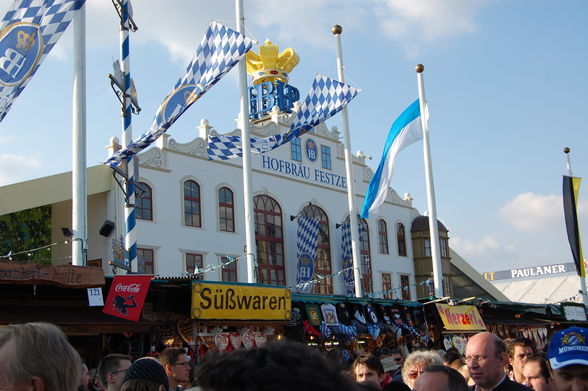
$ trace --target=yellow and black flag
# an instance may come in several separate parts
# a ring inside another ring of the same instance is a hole
[[[579,223],[577,213],[577,202],[581,178],[568,176],[563,176],[563,198],[564,214],[568,238],[572,252],[578,275],[581,277],[585,277],[585,272],[579,229]]]

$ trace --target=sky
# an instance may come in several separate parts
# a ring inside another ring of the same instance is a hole
[[[247,35],[262,44],[268,38],[282,49],[293,47],[300,57],[300,64],[290,73],[290,82],[305,95],[316,72],[337,79],[336,43],[330,29],[336,24],[343,26],[342,43],[346,82],[363,90],[348,106],[352,152],[361,150],[374,158],[366,163],[375,170],[381,156],[383,142],[394,119],[418,96],[415,64],[425,64],[424,80],[430,115],[429,128],[438,218],[449,228],[450,246],[480,272],[568,262],[572,261],[564,224],[561,197],[563,176],[567,171],[563,147],[570,147],[571,166],[574,176],[588,176],[588,139],[582,118],[588,111],[586,92],[588,85],[588,2],[581,0],[301,0],[289,2],[276,0],[243,0]],[[72,170],[72,28],[71,24],[0,124],[0,186]],[[211,19],[235,28],[235,2],[227,0],[134,0],[133,9],[138,31],[131,34],[131,75],[137,87],[141,113],[133,118],[133,135],[137,137],[147,130],[159,105],[184,72]],[[106,77],[119,57],[119,23],[110,0],[87,0],[87,166],[98,165],[107,158],[106,146],[112,136],[121,137],[120,107]],[[235,130],[239,104],[237,71],[233,70],[180,118],[167,132],[180,143],[193,139],[201,119],[206,118],[220,134]],[[392,186],[401,197],[408,191],[421,214],[427,210],[422,145],[419,141],[398,154]],[[579,191],[581,236],[588,238],[588,203],[585,186]],[[326,122],[342,129],[340,115]],[[9,7],[8,0],[0,5],[2,15]]]

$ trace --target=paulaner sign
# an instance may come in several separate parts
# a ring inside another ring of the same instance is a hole
[[[509,279],[513,279],[533,277],[542,276],[575,272],[575,264],[572,262],[568,263],[558,264],[513,269],[493,272],[488,272],[482,273],[482,276],[489,281]]]
[[[195,282],[192,286],[192,297],[191,318],[196,319],[218,319],[241,320],[289,320],[291,315],[291,293],[288,289],[280,288],[260,287],[224,284],[200,283]]]

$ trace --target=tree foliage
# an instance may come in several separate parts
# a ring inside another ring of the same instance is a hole
[[[51,252],[50,248],[32,252],[28,255],[29,250],[44,246],[51,243],[51,207],[48,205],[0,216],[0,257],[10,253],[15,254],[11,258],[16,261],[22,261],[31,260],[40,263],[47,264],[51,264]],[[25,252],[22,254],[16,254],[21,252]]]

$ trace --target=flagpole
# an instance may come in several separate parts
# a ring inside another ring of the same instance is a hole
[[[430,238],[431,246],[433,269],[433,275],[435,294],[437,298],[443,297],[443,272],[440,254],[439,238],[435,198],[432,165],[429,142],[428,117],[424,87],[423,75],[424,67],[422,64],[417,64],[415,68],[417,75],[421,117],[420,115],[423,134],[423,146],[425,169],[426,186],[427,190]]]
[[[360,265],[359,242],[359,234],[355,199],[353,170],[348,117],[347,106],[341,110],[343,124],[344,138],[344,149],[347,184],[348,206],[350,221],[353,266],[355,294],[356,297],[362,297]],[[342,26],[336,25],[331,28],[336,40],[338,76],[340,83],[345,83],[342,50],[341,40]],[[365,271],[366,273],[372,271]]]
[[[238,125],[241,129],[243,169],[243,182],[246,242],[247,276],[247,283],[256,283],[255,264],[256,245],[255,241],[253,200],[252,189],[251,159],[250,144],[249,114],[247,91],[246,59],[244,55],[238,63],[240,94],[240,111],[238,121]],[[245,26],[242,0],[236,0],[236,17],[237,31],[245,36]]]
[[[588,295],[587,290],[586,281],[585,277],[581,276],[580,275],[581,289],[583,302],[584,306],[588,306]],[[572,150],[568,147],[565,147],[564,150],[563,150],[566,156],[566,166],[568,174],[570,178],[573,176],[571,167],[571,163],[569,154]],[[584,260],[580,260],[581,263]]]
[[[129,11],[129,0],[122,0],[121,6],[120,45],[121,67],[123,78],[122,82],[124,90],[123,97],[122,127],[123,132],[122,137],[122,145],[126,147],[132,142],[132,113],[131,90],[130,62]],[[127,157],[127,172],[126,185],[127,201],[125,204],[125,242],[126,266],[135,272],[138,270],[137,257],[136,222],[135,199],[136,201],[135,188],[135,168],[136,160],[134,156]]]
[[[87,201],[86,178],[86,83],[85,56],[86,51],[85,42],[85,8],[84,4],[79,10],[73,21],[74,34],[73,47],[73,61],[74,69],[73,92],[72,149],[72,229],[73,233],[72,244],[72,264],[76,266],[86,266],[86,261],[85,257],[87,240]]]

